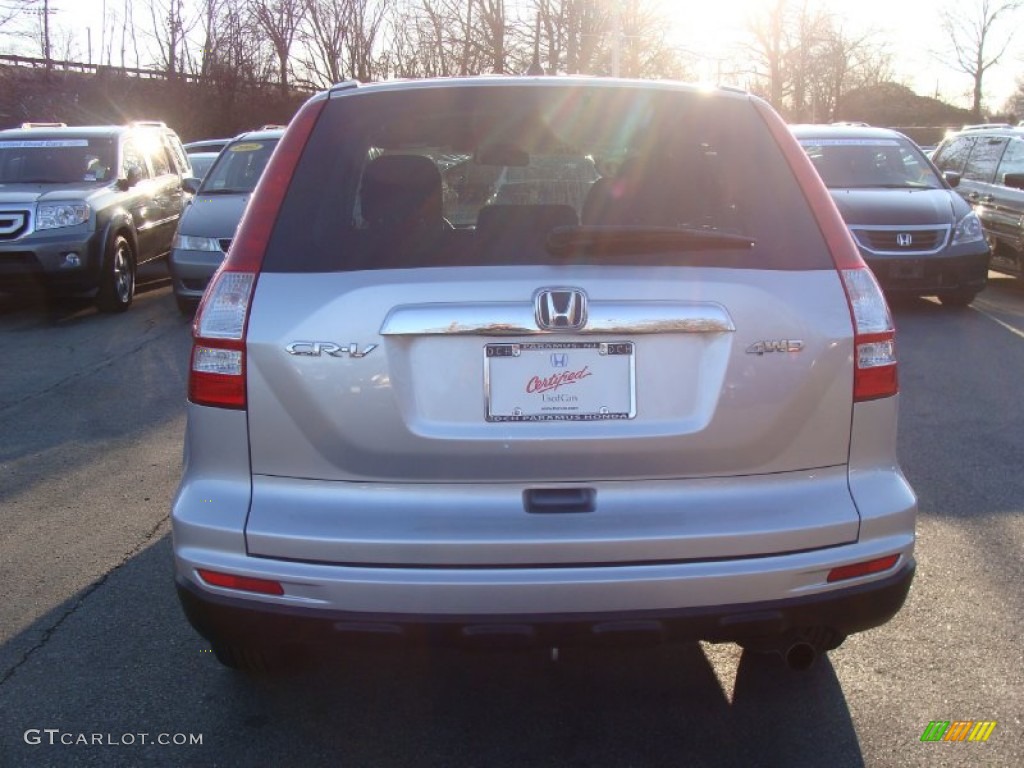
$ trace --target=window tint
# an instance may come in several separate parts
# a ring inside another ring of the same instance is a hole
[[[1005,175],[1009,173],[1024,173],[1024,140],[1018,139],[1012,139],[1009,142],[998,169],[996,181],[1001,184],[1005,184]]]
[[[150,157],[155,177],[172,173],[171,164],[166,151],[162,143],[152,145]]]
[[[997,164],[1007,143],[1007,137],[979,137],[975,142],[963,171],[963,178],[983,182],[989,182],[993,180]]]
[[[269,271],[319,271],[459,265],[551,264],[546,238],[555,229],[594,225],[682,228],[756,240],[755,247],[679,247],[678,252],[646,251],[643,244],[594,257],[598,263],[696,263],[776,269],[831,268],[831,259],[797,182],[765,125],[747,100],[649,88],[474,86],[355,94],[330,101],[318,122],[289,188],[263,267]],[[223,154],[206,179],[219,174]]]
[[[968,156],[974,143],[974,137],[959,137],[946,146],[939,149],[932,160],[941,171],[951,171],[962,173]]]
[[[941,188],[942,183],[920,153],[909,140],[896,138],[840,137],[800,138],[801,143],[828,188],[916,187]]]
[[[205,176],[201,193],[248,193],[254,189],[278,142],[276,138],[254,141],[243,140],[229,144],[217,158],[215,164]]]
[[[122,154],[122,176],[127,176],[130,169],[137,168],[140,178],[145,179],[150,177],[149,170],[144,156],[133,139],[129,139],[124,142]]]
[[[164,134],[163,139],[167,147],[169,154],[177,173],[184,175],[188,175],[188,171],[190,164],[189,159],[179,139],[174,134]]]
[[[34,136],[28,139],[0,139],[0,183],[61,183],[106,182],[112,178],[111,170],[115,164],[115,142],[109,138],[73,138],[65,136]]]

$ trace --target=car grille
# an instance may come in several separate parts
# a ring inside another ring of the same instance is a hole
[[[227,253],[232,242],[232,238],[224,238],[218,240],[220,246],[223,251]]]
[[[851,231],[860,246],[873,253],[890,255],[911,254],[929,254],[938,252],[946,246],[950,230],[949,226],[937,227],[887,226],[885,227],[851,227]]]
[[[29,226],[30,218],[30,213],[26,210],[13,210],[9,211],[0,211],[0,240],[11,240],[20,236],[26,232]]]

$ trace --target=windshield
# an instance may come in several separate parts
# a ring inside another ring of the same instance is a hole
[[[23,183],[54,184],[69,184],[86,182],[107,183],[116,177],[116,144],[114,138],[71,138],[41,137],[29,139],[0,140],[0,183],[10,184]]]
[[[811,159],[827,187],[831,189],[854,188],[916,188],[941,189],[944,185],[918,148],[907,139],[891,138],[801,138],[800,142]]]
[[[278,141],[275,137],[271,139],[237,141],[226,147],[219,155],[214,165],[207,173],[199,191],[203,194],[245,194],[253,191]]]

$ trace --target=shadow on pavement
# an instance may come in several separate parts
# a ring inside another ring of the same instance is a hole
[[[501,766],[859,766],[864,764],[843,692],[827,658],[805,673],[792,674],[773,658],[741,657],[732,686],[730,662],[713,663],[699,645],[622,649],[563,649],[557,663],[544,653],[466,652],[427,649],[350,651],[333,656],[323,668],[286,678],[247,678],[222,668],[183,618],[172,588],[169,536],[39,620],[27,632],[57,624],[0,686],[0,764],[12,768],[43,765],[274,766]],[[121,740],[124,734],[202,734],[202,745],[119,744],[112,746],[25,744],[25,730],[48,728]]]

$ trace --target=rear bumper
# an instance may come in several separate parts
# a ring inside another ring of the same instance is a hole
[[[612,642],[689,641],[771,643],[772,638],[812,635],[832,639],[830,647],[850,634],[882,625],[897,613],[905,601],[916,567],[912,557],[903,557],[894,573],[876,580],[826,592],[772,601],[694,607],[583,613],[519,613],[476,615],[349,612],[292,605],[276,605],[210,592],[179,576],[176,588],[186,616],[194,628],[209,641],[278,646],[335,646],[362,641],[387,641],[457,645],[548,646]]]
[[[958,255],[904,256],[880,256],[864,253],[865,260],[874,273],[881,286],[887,293],[927,295],[964,291],[978,292],[986,288],[990,254],[986,245],[983,250]]]

